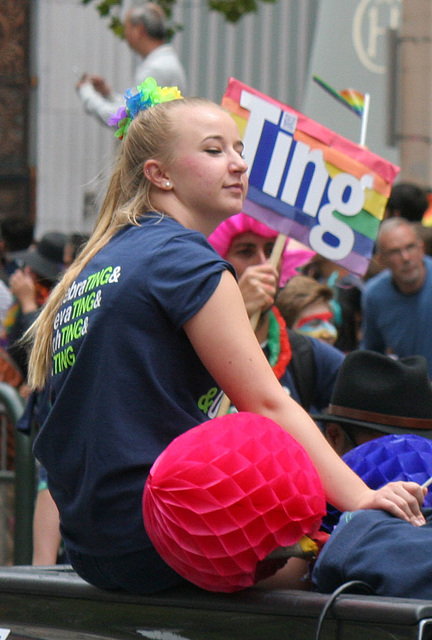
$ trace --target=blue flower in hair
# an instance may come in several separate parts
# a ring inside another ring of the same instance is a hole
[[[135,118],[138,113],[160,103],[183,98],[183,97],[178,87],[160,87],[154,78],[149,77],[140,85],[136,87],[136,93],[132,93],[132,89],[128,89],[125,94],[126,106],[121,107],[108,121],[109,125],[118,126],[115,136],[121,139],[127,134],[131,121]]]

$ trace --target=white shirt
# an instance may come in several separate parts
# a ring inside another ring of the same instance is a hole
[[[154,77],[159,86],[177,86],[185,96],[187,89],[187,83],[184,69],[172,46],[167,43],[156,48],[147,56],[142,61],[138,66],[135,73],[135,84],[139,85],[148,77]],[[93,88],[93,84],[89,81],[82,84],[77,91],[79,97],[83,103],[86,111],[95,116],[106,126],[110,117],[116,114],[118,109],[125,104],[123,94],[113,94],[105,98]]]

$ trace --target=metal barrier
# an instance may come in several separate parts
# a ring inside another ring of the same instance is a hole
[[[32,550],[32,526],[35,490],[35,464],[32,452],[32,437],[16,431],[16,425],[24,410],[25,402],[14,387],[4,382],[0,382],[0,427],[1,433],[0,446],[0,502],[1,506],[0,529],[0,564],[6,564],[11,562],[10,540],[13,540],[13,564],[31,564]],[[13,465],[8,464],[8,437],[14,448]]]

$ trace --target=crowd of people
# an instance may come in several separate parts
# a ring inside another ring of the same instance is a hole
[[[14,386],[29,408],[32,400],[30,389],[27,384],[28,362],[28,350],[21,341],[24,334],[34,321],[59,276],[74,259],[79,249],[86,241],[88,235],[81,233],[67,234],[55,231],[46,233],[37,241],[34,235],[34,224],[28,217],[11,215],[0,220],[0,290],[2,297],[0,332],[0,380]],[[14,468],[14,447],[13,424],[7,424],[7,450],[6,463],[9,470]],[[49,493],[46,483],[39,477],[37,503],[49,499]],[[12,496],[9,496],[5,509],[12,514]],[[12,545],[8,545],[7,558],[11,561]],[[45,527],[40,540],[47,538]],[[36,550],[34,558],[38,564],[39,554]],[[37,549],[39,536],[37,535],[35,549]],[[11,514],[10,522],[14,522]]]
[[[0,289],[1,353],[5,363],[3,379],[17,387],[27,403],[20,429],[37,431],[34,447],[39,479],[34,518],[34,564],[57,563],[60,549],[79,575],[99,588],[148,594],[185,581],[159,556],[146,532],[141,506],[144,486],[151,467],[170,442],[188,430],[217,416],[226,397],[228,412],[250,412],[275,421],[304,447],[319,475],[329,506],[344,514],[326,542],[309,577],[306,562],[289,560],[267,584],[330,591],[350,579],[364,579],[381,595],[432,597],[421,566],[430,536],[430,512],[422,508],[427,489],[403,472],[380,486],[370,486],[343,458],[349,451],[392,434],[432,440],[432,326],[430,322],[432,258],[426,255],[428,193],[415,185],[395,185],[378,236],[369,274],[357,277],[288,237],[279,260],[271,260],[278,233],[241,211],[247,191],[247,166],[242,156],[243,146],[235,121],[218,105],[202,98],[186,98],[186,73],[166,39],[167,25],[160,7],[152,2],[130,9],[124,18],[127,44],[143,58],[135,73],[141,106],[122,112],[122,140],[99,217],[91,236],[50,232],[36,240],[32,223],[19,219],[0,221],[1,255]],[[102,77],[85,74],[76,89],[87,110],[107,125],[122,102]],[[394,560],[410,548],[403,579],[393,580],[392,564],[377,561],[385,549],[390,549]],[[146,77],[178,88],[167,93],[146,92]],[[340,558],[339,550],[365,534],[354,558]],[[379,544],[371,532],[379,526],[382,533]]]

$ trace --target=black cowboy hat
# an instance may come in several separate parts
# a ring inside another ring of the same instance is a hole
[[[68,237],[66,234],[59,232],[49,232],[42,237],[35,247],[17,254],[17,258],[22,260],[24,264],[28,266],[39,276],[47,280],[56,281],[64,266],[64,250]]]
[[[342,364],[335,383],[329,407],[322,414],[312,414],[313,419],[322,422],[334,422],[344,425],[352,425],[393,434],[412,433],[432,439],[432,387],[428,375],[426,359],[422,356],[413,356],[397,360],[373,351],[359,350],[348,354]]]

